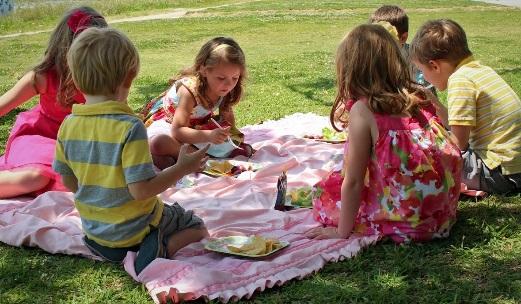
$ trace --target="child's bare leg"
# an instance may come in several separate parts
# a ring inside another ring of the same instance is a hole
[[[50,182],[50,178],[42,174],[41,170],[32,168],[25,169],[13,170],[0,171],[0,198],[9,198],[31,193],[45,187]]]
[[[193,242],[197,242],[206,237],[210,235],[209,234],[205,226],[200,228],[189,228],[176,233],[172,234],[168,241],[167,248],[167,254],[169,258],[173,258],[177,251]]]
[[[150,148],[154,165],[160,169],[164,169],[174,164],[179,153],[180,148],[181,144],[173,138],[165,134],[161,134],[155,136],[151,138],[150,143]]]

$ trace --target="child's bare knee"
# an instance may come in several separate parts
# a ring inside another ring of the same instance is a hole
[[[152,154],[157,154],[161,155],[164,154],[167,149],[167,147],[173,143],[173,139],[169,136],[165,134],[160,134],[151,138],[150,143],[150,149]]]

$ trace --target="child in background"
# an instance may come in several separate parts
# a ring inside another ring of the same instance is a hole
[[[426,22],[418,31],[411,45],[411,58],[429,81],[440,90],[448,89],[448,122],[456,143],[461,150],[464,158],[463,183],[470,189],[502,194],[519,192],[521,188],[521,102],[518,96],[506,82],[492,68],[482,65],[474,59],[467,43],[466,35],[462,27],[452,20],[441,19]]]
[[[319,183],[313,191],[314,218],[327,226],[310,230],[306,235],[311,238],[346,238],[353,234],[388,236],[396,242],[423,241],[446,236],[455,220],[460,187],[461,161],[459,150],[451,141],[448,133],[442,125],[430,100],[426,99],[426,90],[415,85],[410,78],[408,66],[394,38],[382,26],[371,24],[359,25],[347,35],[339,46],[336,59],[338,92],[331,114],[332,125],[336,128],[337,109],[343,105],[349,113],[349,121],[340,123],[347,123],[349,136],[345,149],[343,173],[334,172],[325,180]]]
[[[243,93],[243,82],[246,71],[244,54],[241,48],[233,39],[224,37],[217,37],[204,44],[197,55],[193,66],[181,72],[179,76],[172,80],[173,84],[171,88],[158,99],[149,103],[145,109],[146,125],[151,124],[148,129],[154,164],[159,168],[164,168],[174,163],[177,158],[180,146],[184,143],[189,143],[199,148],[211,142],[208,154],[214,157],[232,157],[236,155],[243,155],[249,157],[253,152],[251,146],[243,143],[243,135],[235,126],[235,119],[232,107],[239,102]],[[215,110],[219,110],[218,123],[214,119]],[[235,143],[239,143],[239,148],[235,147]],[[163,132],[170,129],[168,133]]]
[[[398,6],[392,5],[384,5],[374,11],[370,19],[370,23],[377,23],[383,25],[380,23],[388,22],[395,29],[390,29],[384,25],[388,31],[392,33],[396,33],[396,38],[402,47],[403,49],[404,55],[407,59],[409,56],[409,44],[407,44],[409,23],[408,17],[404,10]],[[411,71],[413,79],[419,84],[431,90],[436,96],[436,90],[431,84],[426,81],[421,71],[410,62]]]
[[[177,204],[165,205],[156,195],[170,187],[185,175],[201,169],[205,165],[207,147],[187,155],[187,145],[181,147],[176,164],[156,174],[152,163],[145,125],[126,103],[132,81],[139,71],[139,59],[137,51],[131,41],[117,30],[90,28],[80,34],[71,46],[67,58],[74,82],[79,90],[85,95],[86,101],[84,105],[73,105],[71,114],[63,122],[58,134],[55,159],[53,167],[62,177],[64,184],[75,193],[75,204],[80,216],[87,246],[95,253],[111,261],[121,261],[129,250],[134,251],[139,250],[135,264],[137,274],[156,257],[172,257],[181,248],[206,236],[207,232],[201,219]]]
[[[0,116],[4,116],[18,106],[28,101],[34,96],[39,95],[39,103],[32,109],[19,114],[9,136],[6,144],[5,153],[0,159],[0,198],[6,198],[29,194],[33,195],[52,190],[66,191],[60,180],[59,175],[54,172],[51,167],[54,155],[56,135],[63,120],[70,112],[71,104],[84,103],[84,98],[76,89],[71,79],[66,61],[66,54],[75,36],[87,27],[106,27],[107,23],[99,13],[88,7],[79,7],[67,12],[51,35],[43,60],[35,67],[18,81],[14,87],[0,97]]]

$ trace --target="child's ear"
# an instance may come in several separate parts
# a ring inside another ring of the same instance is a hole
[[[126,76],[124,80],[123,85],[126,88],[130,88],[132,83],[134,79],[137,75],[137,71],[135,70],[131,71],[126,75]]]
[[[408,38],[408,32],[404,32],[399,38],[399,40],[402,45],[405,44]]]
[[[435,70],[433,71],[439,72],[441,69],[441,63],[437,60],[429,60],[428,65],[431,69],[431,70]]]

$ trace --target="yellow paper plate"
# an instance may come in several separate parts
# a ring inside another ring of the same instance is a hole
[[[205,249],[216,252],[233,255],[251,258],[259,258],[268,256],[273,254],[288,246],[290,242],[279,240],[280,246],[271,251],[270,252],[256,255],[252,255],[239,252],[234,252],[229,250],[228,247],[229,245],[238,247],[245,244],[251,243],[253,237],[243,236],[228,236],[215,239],[210,241],[205,245]]]
[[[261,164],[244,161],[240,161],[231,159],[213,159],[207,161],[206,167],[202,173],[206,174],[213,177],[228,176],[236,176],[241,173],[246,171],[250,171],[254,172],[262,168]],[[233,172],[234,167],[242,167],[246,170],[238,170],[241,172],[237,173]]]

